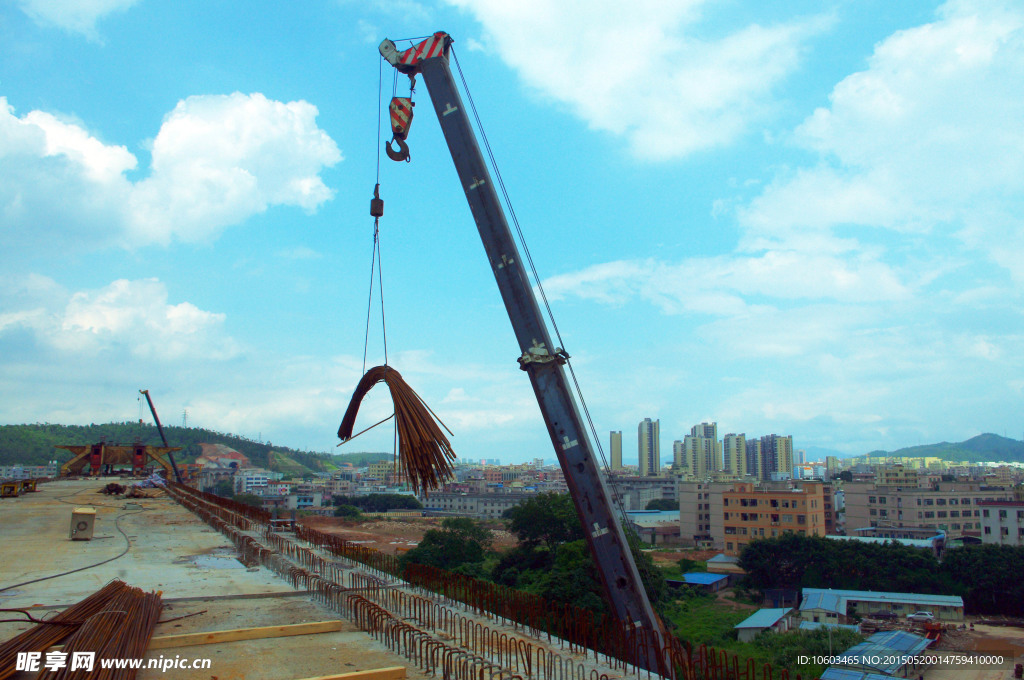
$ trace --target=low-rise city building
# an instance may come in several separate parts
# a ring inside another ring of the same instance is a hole
[[[1016,546],[1024,546],[1024,501],[1013,500],[1003,501],[981,501],[977,504],[981,511],[981,535],[982,543],[986,543]]]

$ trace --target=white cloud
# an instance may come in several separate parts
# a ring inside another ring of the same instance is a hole
[[[138,160],[123,146],[107,145],[77,122],[64,121],[49,113],[34,110],[19,119],[5,98],[0,98],[0,227],[10,256],[20,249],[48,248],[58,237],[69,250],[117,245],[135,246],[175,241],[209,242],[225,229],[273,206],[295,206],[311,213],[334,195],[320,178],[320,171],[341,161],[341,154],[332,139],[316,125],[317,108],[303,101],[285,103],[269,100],[260,93],[248,94],[194,96],[180,102],[165,120],[152,145],[152,166],[148,177],[133,184],[124,173],[135,168]]]
[[[54,26],[73,33],[79,33],[93,40],[97,40],[96,23],[102,17],[113,12],[126,10],[136,4],[140,0],[20,0],[20,4],[24,12],[39,24]]]
[[[790,251],[770,251],[758,257],[740,257],[694,258],[678,263],[668,263],[656,260],[612,262],[593,266],[578,272],[552,277],[544,282],[546,292],[554,299],[571,295],[610,304],[621,305],[631,298],[639,297],[658,306],[667,313],[700,313],[718,316],[747,313],[747,298],[764,296],[784,300],[833,300],[847,302],[877,302],[904,299],[911,293],[898,272],[866,254],[845,259],[824,254],[812,255]]]
[[[944,4],[933,22],[893,34],[877,46],[865,70],[848,76],[833,88],[829,106],[818,109],[795,130],[795,143],[820,155],[820,164],[779,178],[738,215],[748,231],[747,246],[756,247],[772,243],[794,247],[808,231],[828,236],[836,229],[851,225],[909,234],[925,234],[936,253],[965,245],[989,251],[989,256],[1019,279],[1024,281],[1024,225],[1020,217],[1024,204],[1024,98],[1017,84],[1024,80],[1024,12],[1019,4],[962,0]]]
[[[194,96],[180,102],[165,119],[152,147],[152,175],[138,184],[133,195],[133,235],[142,242],[168,243],[173,237],[186,241],[203,241],[217,235],[224,228],[266,210],[269,205],[292,205],[310,212],[333,195],[319,177],[320,170],[341,161],[341,155],[332,139],[316,126],[317,108],[304,101],[285,103],[269,100],[261,94],[246,95],[235,93],[231,95]]]
[[[484,27],[484,40],[530,87],[563,104],[594,129],[628,137],[635,155],[653,159],[669,159],[728,144],[748,131],[752,123],[765,115],[773,89],[799,66],[802,43],[831,24],[828,18],[803,19],[767,26],[753,24],[736,28],[719,39],[695,38],[696,28],[708,3],[703,0],[667,3],[650,0],[626,3],[609,0],[550,3],[537,0],[511,3],[500,0],[447,0],[473,14]]]
[[[223,332],[224,314],[205,311],[188,302],[169,304],[166,286],[157,279],[118,280],[99,290],[81,291],[68,295],[50,280],[35,275],[29,288],[10,290],[11,281],[4,281],[5,294],[12,291],[13,309],[0,315],[0,335],[19,328],[31,330],[39,342],[85,361],[100,354],[165,361],[192,358],[222,360],[234,357],[241,351],[238,344]],[[33,306],[21,306],[34,301]]]

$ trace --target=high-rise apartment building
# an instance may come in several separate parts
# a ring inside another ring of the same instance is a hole
[[[707,474],[723,470],[722,459],[722,444],[718,441],[717,428],[717,423],[705,423],[691,427],[691,436],[700,438],[699,446],[702,450],[702,466]]]
[[[611,431],[610,436],[610,451],[611,461],[610,465],[612,470],[619,470],[623,469],[622,458],[622,431]]]
[[[755,438],[746,440],[746,460],[747,474],[760,479],[765,479],[764,475],[762,449],[762,440]]]
[[[683,441],[678,440],[673,441],[673,462],[672,467],[675,472],[688,472]]]
[[[745,434],[737,434],[731,433],[725,435],[723,439],[723,468],[727,473],[739,476],[747,476],[746,439]]]
[[[760,478],[767,481],[774,481],[791,479],[794,465],[793,458],[793,443],[792,436],[780,436],[773,434],[760,437],[762,465]]]
[[[638,443],[639,475],[644,476],[655,476],[660,474],[660,421],[646,418],[638,425]]]

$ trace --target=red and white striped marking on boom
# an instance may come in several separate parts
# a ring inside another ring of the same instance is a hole
[[[407,66],[413,66],[421,60],[437,57],[443,55],[448,35],[443,32],[438,32],[429,38],[418,44],[402,52],[400,59],[400,63]]]

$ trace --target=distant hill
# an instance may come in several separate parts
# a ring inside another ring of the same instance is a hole
[[[162,446],[156,426],[135,422],[80,425],[45,424],[0,425],[0,465],[24,464],[29,465],[43,465],[52,460],[66,462],[71,456],[67,451],[55,449],[57,445],[81,445],[97,443],[102,439],[110,443],[130,444],[136,441],[155,446]],[[376,460],[391,459],[392,453],[354,453],[346,455],[300,451],[201,428],[164,426],[169,445],[182,447],[183,451],[175,456],[179,462],[191,462],[202,453],[200,443],[221,444],[238,451],[248,457],[252,465],[295,475],[330,471],[345,463],[361,466]]]
[[[959,443],[942,442],[937,444],[915,446],[899,449],[891,452],[877,451],[867,454],[874,456],[936,457],[946,460],[975,462],[998,461],[1024,463],[1024,442],[989,433],[985,433]]]

